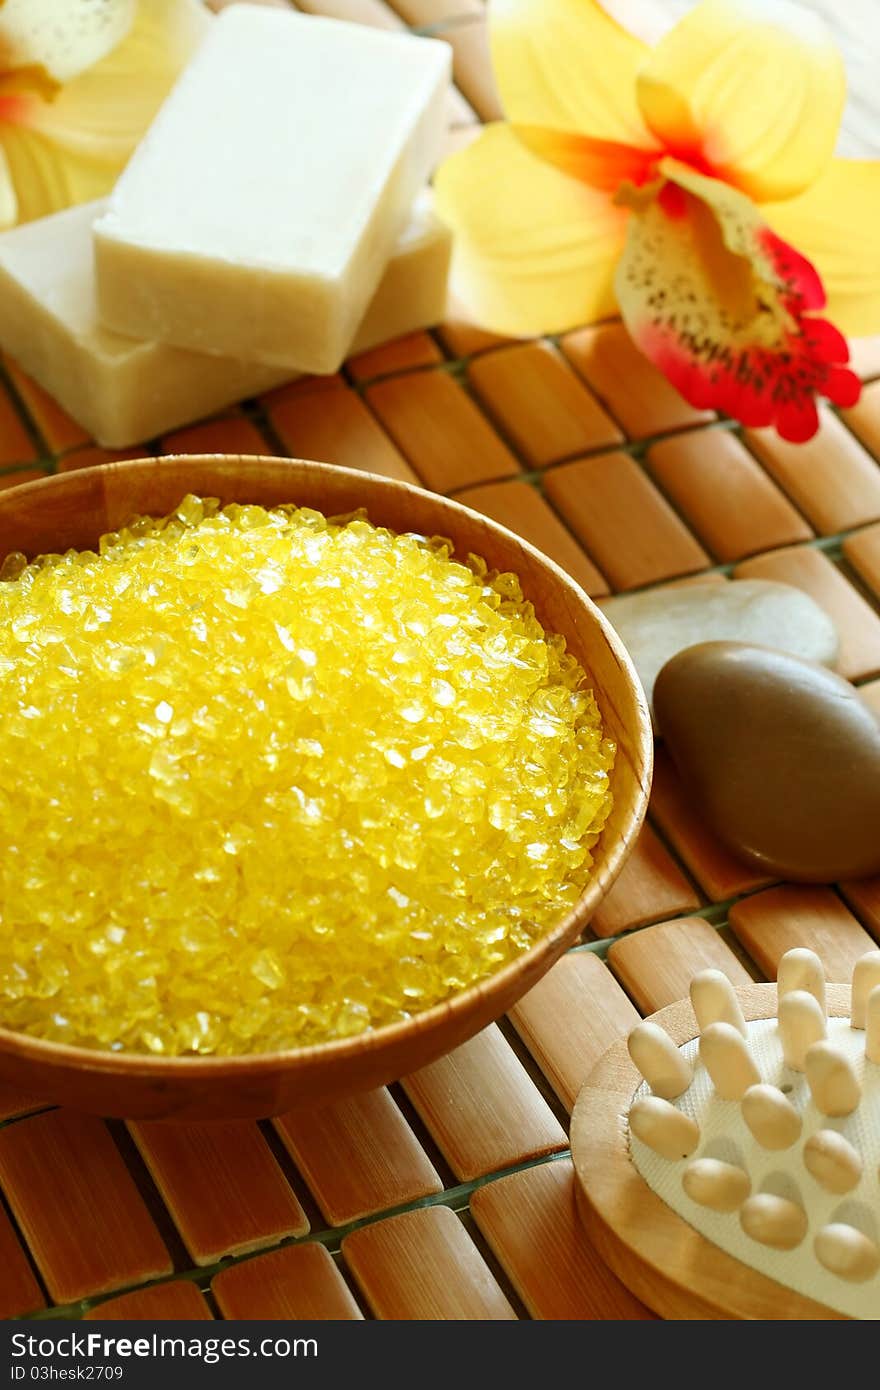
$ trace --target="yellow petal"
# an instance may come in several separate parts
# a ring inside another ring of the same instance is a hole
[[[596,0],[490,0],[490,37],[493,66],[505,114],[511,122],[554,128],[603,139],[651,147],[655,145],[640,116],[635,95],[636,72],[650,50],[611,19]]]
[[[24,221],[107,193],[211,21],[199,0],[152,0],[139,6],[137,20],[126,39],[100,62],[62,88],[51,103],[28,99],[13,122],[0,122],[0,134],[20,201],[20,220]]]
[[[11,173],[1,145],[0,148],[0,231],[15,225],[18,217],[18,203]]]
[[[814,396],[821,394],[844,406],[857,400],[859,382],[844,366],[849,356],[844,338],[832,324],[811,314],[825,303],[822,283],[813,266],[768,226],[759,210],[742,194],[722,182],[702,176],[670,159],[660,165],[668,181],[623,194],[634,208],[625,250],[615,281],[622,315],[635,341],[692,405],[720,409],[751,426],[774,425],[787,440],[804,440],[819,427]]]
[[[608,196],[565,174],[530,152],[507,125],[488,125],[476,141],[444,162],[435,179],[436,209],[455,231],[452,277],[453,290],[475,320],[489,330],[517,337],[560,331],[614,313],[613,266],[623,246],[626,212],[612,205]]]
[[[702,0],[656,47],[638,77],[638,101],[645,120],[670,153],[733,184],[758,201],[787,198],[799,194],[819,176],[832,156],[845,98],[845,75],[842,59],[820,17],[790,0]]]
[[[846,333],[852,335],[880,333],[880,161],[854,161],[834,159],[818,181],[799,198],[766,205],[761,209],[776,232],[813,261],[822,277],[828,299],[828,316]]]
[[[26,222],[71,205],[101,197],[109,192],[116,178],[117,167],[72,151],[64,151],[41,133],[16,125],[0,128],[1,148],[16,196],[16,215],[1,225],[12,225],[15,221]]]
[[[42,68],[50,77],[61,83],[67,82],[103,58],[123,40],[131,28],[137,7],[136,0],[60,0],[4,0],[0,9],[0,51],[3,69]]]

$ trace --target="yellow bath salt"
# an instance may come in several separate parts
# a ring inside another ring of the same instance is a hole
[[[614,755],[586,677],[559,637],[545,634],[512,574],[490,574],[478,559],[452,560],[448,542],[380,530],[362,516],[332,521],[309,509],[228,506],[188,496],[168,519],[139,518],[89,552],[5,561],[0,589],[0,1024],[41,1037],[96,1048],[165,1054],[232,1054],[308,1045],[402,1020],[489,975],[528,947],[577,900],[591,872],[591,851],[610,808],[609,773]]]

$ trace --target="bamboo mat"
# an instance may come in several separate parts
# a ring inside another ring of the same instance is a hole
[[[661,750],[648,823],[626,868],[587,935],[506,1017],[453,1054],[393,1086],[322,1110],[292,1113],[272,1123],[208,1127],[110,1123],[60,1110],[42,1110],[5,1087],[0,1095],[0,1316],[187,1318],[643,1318],[652,1316],[606,1270],[577,1225],[566,1121],[579,1088],[599,1055],[639,1018],[682,996],[695,969],[715,964],[737,982],[773,977],[780,954],[796,944],[818,949],[833,980],[848,980],[853,961],[880,937],[880,880],[820,889],[768,884],[737,863],[705,830]],[[300,382],[129,453],[240,451],[314,457],[411,480],[460,498],[518,531],[563,564],[592,595],[671,583],[726,582],[744,575],[781,579],[805,589],[832,613],[842,635],[841,669],[880,711],[880,339],[858,345],[856,366],[869,383],[857,408],[825,415],[817,440],[797,450],[764,431],[739,431],[685,405],[612,322],[542,342],[510,344],[475,329],[452,311],[446,324],[356,358],[335,378]],[[478,0],[307,0],[302,8],[389,27],[409,26],[447,38],[454,48],[457,92],[450,104],[450,148],[498,113]],[[0,487],[110,459],[8,359],[0,369]]]

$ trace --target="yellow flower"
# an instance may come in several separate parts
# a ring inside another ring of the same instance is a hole
[[[0,227],[13,225],[107,193],[208,25],[211,17],[198,0],[39,0],[0,0]]]
[[[817,429],[816,393],[848,406],[860,391],[841,331],[814,313],[827,303],[839,327],[850,333],[880,331],[880,163],[832,157],[846,91],[842,61],[818,16],[786,0],[702,0],[652,49],[619,27],[595,0],[490,0],[491,55],[507,121],[488,126],[473,144],[444,162],[435,181],[439,209],[456,234],[452,281],[458,295],[486,328],[516,336],[558,332],[620,311],[635,341],[694,405],[721,409],[750,425],[774,424],[784,437],[802,441]]]

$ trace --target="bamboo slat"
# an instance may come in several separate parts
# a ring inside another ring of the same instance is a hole
[[[736,985],[752,983],[751,977],[715,928],[701,918],[683,918],[651,927],[616,942],[610,949],[609,962],[615,974],[643,1014],[649,1014],[688,996],[690,981],[694,974],[709,968],[720,970]]]
[[[876,939],[880,939],[880,876],[875,878],[840,884],[840,890],[851,910]]]
[[[517,1315],[458,1217],[446,1207],[432,1207],[413,1211],[359,1229],[342,1241],[343,1256],[375,1317],[389,1320],[510,1320]]]
[[[45,1305],[45,1297],[11,1222],[5,1211],[0,1207],[0,1318],[8,1319],[37,1311]]]
[[[442,1182],[387,1089],[368,1092],[324,1108],[296,1110],[275,1120],[274,1125],[331,1225],[338,1226],[443,1190]]]
[[[745,431],[745,441],[792,500],[820,534],[835,534],[880,518],[880,470],[854,436],[830,409],[823,407],[820,412],[820,430],[807,444],[795,445],[781,439],[774,431],[766,429]]]
[[[36,382],[21,369],[15,361],[4,355],[3,364],[6,371],[39,434],[52,451],[59,454],[76,445],[89,442],[89,436]],[[28,450],[23,457],[30,458],[37,457],[27,433],[21,433],[21,421],[10,417],[5,422],[4,434],[9,438],[8,448],[17,451],[20,447]]]
[[[447,373],[418,371],[380,382],[367,389],[365,399],[422,481],[433,490],[449,492],[468,485],[515,475],[520,470],[517,460],[468,395]]]
[[[648,923],[692,911],[701,906],[698,895],[650,824],[646,823],[642,828],[637,842],[621,874],[591,920],[591,929],[598,937],[610,937]]]
[[[0,1132],[0,1184],[34,1259],[55,1302],[64,1303],[171,1273],[171,1260],[161,1236],[103,1121],[68,1110],[55,1110],[10,1124]]]
[[[880,597],[880,525],[874,525],[847,537],[843,544],[843,554],[872,592]]]
[[[573,952],[565,956],[510,1010],[510,1020],[567,1110],[571,1110],[580,1088],[595,1063],[606,1049],[638,1022],[638,1014],[607,968],[596,955],[588,952]]]
[[[608,583],[541,495],[525,482],[510,480],[467,489],[458,496],[463,503],[501,523],[535,546],[557,563],[592,597],[609,594]]]
[[[622,433],[554,347],[546,343],[528,343],[475,357],[467,370],[468,381],[478,398],[530,466],[537,468],[602,447],[612,447],[623,441]]]
[[[225,1318],[249,1320],[359,1320],[362,1315],[355,1299],[326,1248],[314,1242],[306,1242],[233,1265],[217,1274],[212,1281],[212,1292]]]
[[[311,379],[300,384],[304,389],[287,392],[269,412],[269,417],[278,435],[292,456],[306,457],[355,468],[408,482],[417,481],[416,474],[355,393],[337,379],[314,388]]]
[[[697,536],[719,562],[733,562],[768,549],[810,539],[813,533],[810,526],[732,432],[716,428],[690,431],[660,440],[648,447],[646,459],[649,470],[670,501],[688,521]]]
[[[211,1320],[213,1316],[204,1297],[195,1284],[188,1280],[176,1280],[154,1285],[103,1301],[84,1313],[84,1320],[99,1321],[112,1320],[129,1321],[181,1320],[186,1321]]]
[[[796,947],[805,947],[814,950],[823,962],[828,981],[849,984],[854,962],[875,944],[832,888],[783,885],[745,899],[733,905],[729,914],[731,924],[739,940],[769,979],[774,979],[779,960],[785,952]]]
[[[639,439],[709,421],[713,418],[711,412],[698,410],[688,405],[666,379],[638,350],[620,323],[578,329],[562,338],[563,351],[578,372],[604,402],[630,438]]]
[[[545,1320],[649,1319],[654,1316],[617,1280],[585,1237],[575,1205],[575,1182],[570,1160],[558,1160],[499,1180],[480,1188],[473,1196],[471,1207],[476,1222],[533,1318]]]
[[[669,755],[663,746],[659,745],[656,750],[650,814],[710,899],[720,901],[752,891],[769,881],[736,858],[717,838],[687,794]]]
[[[491,1026],[437,1062],[403,1079],[404,1089],[455,1174],[464,1181],[567,1147],[567,1136],[496,1025]]]
[[[129,1124],[130,1131],[196,1264],[207,1265],[228,1254],[249,1252],[291,1236],[303,1236],[309,1229],[308,1219],[255,1123],[184,1125],[142,1122]]]
[[[853,586],[844,575],[826,555],[813,548],[796,547],[782,551],[774,551],[748,560],[739,565],[736,571],[738,577],[770,579],[802,588],[829,613],[838,630],[840,645],[836,666],[839,673],[852,681],[880,674],[880,615]]]
[[[636,588],[702,570],[711,562],[707,553],[629,454],[618,452],[589,457],[560,467],[547,474],[544,485],[545,494],[568,523],[616,590]]]

